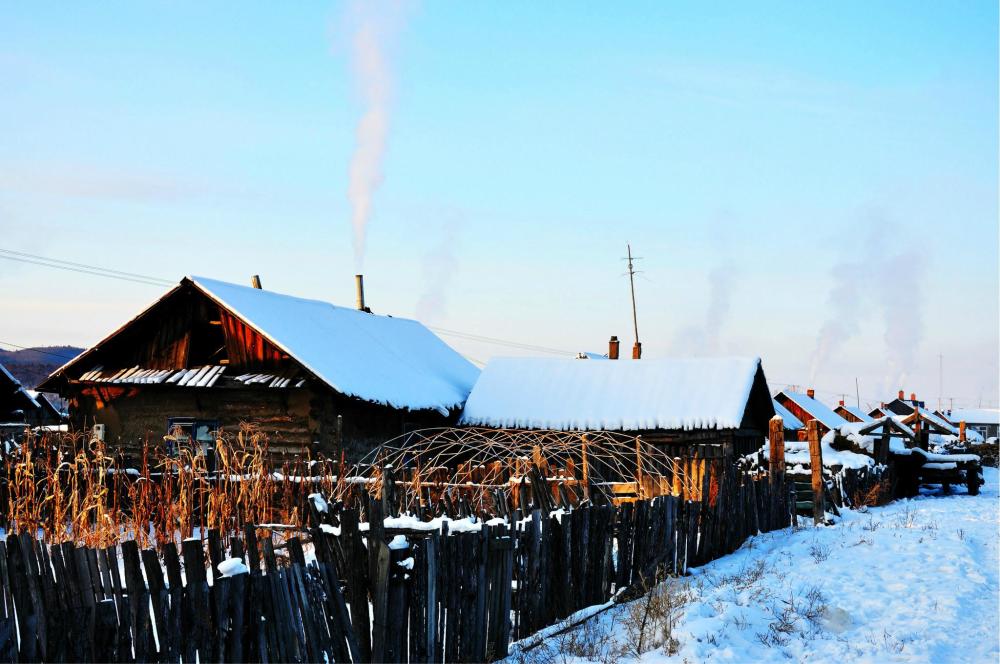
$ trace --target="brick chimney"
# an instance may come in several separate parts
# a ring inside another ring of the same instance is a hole
[[[637,341],[634,344],[632,354],[632,359],[637,360],[641,358],[641,343]]]
[[[905,399],[905,394],[903,390],[901,388],[898,392],[898,399],[902,400]]]
[[[609,342],[609,347],[608,358],[611,360],[619,360],[620,344],[617,336],[611,336]]]
[[[371,309],[366,305],[365,300],[363,276],[362,274],[355,275],[356,291],[356,309],[367,313],[371,313]]]
[[[815,398],[815,391],[813,388],[809,388],[808,390],[807,388],[807,396],[810,398]]]
[[[910,394],[910,399],[911,401],[915,401],[917,400],[915,392]]]
[[[841,399],[840,401],[839,399],[839,405],[840,407],[844,407],[845,405],[845,400]]]
[[[261,281],[259,275],[251,275],[251,284],[253,288],[258,289],[262,289]]]

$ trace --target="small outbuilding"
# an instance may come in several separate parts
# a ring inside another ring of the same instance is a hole
[[[977,408],[969,409],[952,409],[945,412],[949,420],[953,423],[965,422],[968,428],[980,434],[984,440],[1000,437],[1000,409]]]
[[[848,421],[821,402],[816,399],[814,390],[810,389],[805,393],[789,391],[783,391],[775,395],[774,399],[792,413],[800,422],[805,423],[813,419],[818,421],[821,436],[833,429],[838,429],[849,422]],[[803,429],[799,436],[804,436]]]
[[[858,406],[850,406],[846,405],[844,400],[840,400],[838,405],[833,411],[849,422],[860,423],[869,423],[875,419]]]
[[[744,455],[759,451],[767,434],[769,420],[776,414],[759,358],[654,359],[605,361],[599,362],[543,358],[499,358],[488,362],[473,389],[460,418],[460,425],[525,430],[590,431],[622,431],[632,433],[657,446],[684,445],[712,445],[719,454]]]
[[[59,425],[64,420],[63,415],[43,394],[26,388],[20,382],[7,368],[0,364],[0,427],[8,430],[23,429],[27,427],[33,427]]]

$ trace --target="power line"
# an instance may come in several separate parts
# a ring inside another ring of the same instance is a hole
[[[19,251],[0,248],[0,258],[86,274],[155,286],[172,286],[175,282],[147,275],[110,269],[92,265],[50,258]],[[576,352],[513,341],[442,328],[431,327],[431,329],[444,334],[471,341],[549,354],[575,356]]]
[[[466,340],[526,350],[551,354],[571,356],[575,357],[577,353],[573,351],[530,344],[473,334],[434,326],[427,326],[436,332],[446,335]]]
[[[0,257],[8,260],[86,274],[157,286],[172,285],[173,282],[150,276],[57,259],[6,249],[0,248]]]
[[[47,351],[32,347],[23,346],[4,341],[0,341],[0,345],[10,346],[19,350],[30,351],[36,353],[48,355],[65,360],[71,360],[76,356],[69,356]]]

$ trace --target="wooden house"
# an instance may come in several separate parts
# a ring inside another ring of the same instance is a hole
[[[479,371],[418,321],[371,314],[359,296],[359,308],[347,308],[200,277],[185,278],[146,309],[47,378],[42,387],[68,398],[72,424],[80,430],[99,424],[106,441],[122,446],[132,457],[146,440],[158,445],[178,439],[210,447],[218,431],[233,432],[243,423],[254,425],[268,436],[271,453],[295,456],[308,450],[332,456],[342,449],[353,459],[377,444],[411,429],[454,423]]]
[[[63,421],[62,415],[43,394],[25,388],[14,375],[0,363],[0,427],[8,431],[22,431],[26,428],[57,425]]]
[[[973,409],[953,409],[946,412],[949,420],[953,423],[965,422],[969,429],[978,433],[985,441],[1000,436],[1000,409],[978,408]]]
[[[925,402],[917,399],[915,393],[911,393],[910,398],[906,400],[904,390],[899,390],[897,398],[885,404],[884,409],[896,415],[910,415],[916,408],[925,409],[926,405]]]
[[[809,420],[816,419],[819,424],[820,435],[824,435],[832,429],[837,429],[841,426],[848,423],[844,418],[816,399],[814,390],[810,389],[805,393],[786,391],[780,392],[773,398],[793,414],[800,421],[806,424]]]
[[[612,360],[599,362],[542,358],[497,358],[487,364],[474,387],[460,418],[460,425],[509,429],[579,431],[621,431],[636,435],[657,446],[697,446],[712,456],[748,455],[760,449],[767,435],[769,421],[775,413],[759,358],[666,359]]]
[[[873,420],[888,417],[894,414],[894,413],[886,408],[886,404],[883,403],[879,406],[872,409],[867,413],[869,417]]]
[[[867,423],[871,422],[875,419],[858,406],[847,406],[844,400],[840,400],[838,405],[834,410],[834,412],[844,418],[846,421],[856,423]]]

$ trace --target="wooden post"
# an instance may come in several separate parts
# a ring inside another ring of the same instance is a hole
[[[923,449],[927,449],[923,443],[923,429],[919,411],[919,407],[915,407],[914,414],[915,415],[912,428],[914,433],[914,446]]]
[[[769,427],[769,477],[770,485],[773,487],[782,483],[785,470],[784,437],[783,417],[776,415],[770,420]]]
[[[879,464],[885,464],[888,462],[888,458],[891,442],[891,432],[887,418],[883,425],[883,433],[878,443],[878,447],[876,448],[875,461]]]
[[[814,521],[817,525],[824,520],[825,512],[823,468],[821,440],[819,433],[819,422],[813,418],[807,422],[807,436],[809,445],[813,500]]]
[[[682,482],[682,459],[679,457],[673,457],[672,478],[672,495],[679,497],[681,497],[683,493]]]
[[[636,489],[636,495],[641,501],[644,497],[642,485],[643,478],[642,473],[641,436],[636,436],[635,441],[635,450],[637,467],[636,468],[635,479],[637,488]]]
[[[589,474],[588,453],[587,449],[588,445],[588,438],[587,434],[583,434],[581,443],[582,453],[582,476],[584,495],[589,502],[590,497],[589,482]]]

